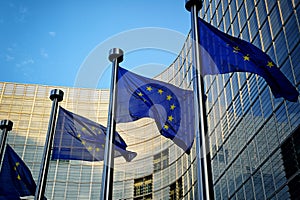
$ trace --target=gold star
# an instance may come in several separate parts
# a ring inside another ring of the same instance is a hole
[[[86,143],[83,139],[81,142],[84,146]]]
[[[243,57],[244,59],[244,61],[250,61],[250,58],[248,54]]]
[[[92,147],[90,146],[87,148],[90,152],[92,149]]]
[[[103,144],[100,146],[103,148],[106,146]]]
[[[144,95],[140,92],[139,91],[138,96],[142,96]]]
[[[81,134],[78,134],[77,137],[80,138],[81,136]]]
[[[169,126],[165,124],[164,127],[164,129],[168,130],[169,128]]]
[[[174,110],[176,106],[173,104],[170,106],[171,111],[172,110]]]
[[[167,99],[169,102],[172,98],[172,96],[170,95],[169,96],[168,94]]]
[[[96,152],[99,152],[100,150],[101,149],[97,147],[96,150]]]
[[[21,180],[21,178],[19,174],[18,173],[17,179],[20,180]]]
[[[160,95],[164,92],[163,91],[162,89],[159,89],[158,92]]]
[[[235,47],[233,47],[233,51],[234,53],[238,53],[238,51],[240,51],[239,47],[237,46]]]
[[[93,126],[92,125],[91,129],[94,130],[97,128]]]
[[[152,87],[150,86],[148,86],[147,89],[147,91],[152,91]]]
[[[13,168],[16,172],[17,168],[20,164],[19,162],[16,162],[14,168]]]
[[[83,132],[87,130],[86,129],[85,127],[82,127],[82,130]]]
[[[170,116],[168,116],[168,120],[171,121],[174,119],[172,115]]]
[[[268,62],[267,66],[271,68],[274,66],[273,62],[269,61]]]

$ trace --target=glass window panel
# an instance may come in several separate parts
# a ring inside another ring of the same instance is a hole
[[[221,2],[223,6],[223,10],[226,10],[228,7],[228,0],[222,0]]]
[[[253,40],[252,43],[253,44],[257,47],[261,49],[262,49],[261,39],[260,34],[258,34],[251,40]],[[259,32],[258,29],[257,32]]]
[[[274,184],[272,172],[271,163],[272,162],[268,161],[262,166],[262,175],[264,187],[267,199],[268,197],[269,199],[270,195],[272,195],[275,190],[275,186]]]
[[[279,140],[276,127],[275,124],[275,119],[272,117],[271,119],[267,121],[264,127],[265,132],[269,148],[269,150],[270,152],[274,150],[279,144]]]
[[[243,180],[242,169],[241,163],[241,159],[242,158],[238,157],[233,164],[233,166],[235,174],[235,179],[236,187],[238,187],[242,184]]]
[[[233,195],[233,194],[235,191],[235,181],[234,183],[235,177],[235,173],[233,167],[230,167],[227,172],[226,175],[227,173],[227,180],[228,184],[229,196]]]
[[[222,199],[221,194],[221,190],[220,192],[221,187],[220,189],[220,183],[217,183],[214,188],[214,191],[215,199]]]
[[[238,37],[240,33],[240,29],[241,30],[239,26],[238,19],[238,17],[236,16],[233,21],[232,26],[233,24],[233,30],[234,32],[233,36]]]
[[[273,37],[273,39],[275,38],[278,33],[282,28],[282,23],[280,15],[278,6],[277,5],[276,3],[271,13],[270,14],[270,24]]]
[[[228,191],[226,179],[224,176],[221,180],[221,185],[222,199],[228,199]]]
[[[289,192],[288,191],[288,186],[286,186],[280,190],[277,194],[277,199],[281,199],[279,200],[284,199],[291,199],[290,196]]]
[[[275,1],[263,0],[265,1],[268,12],[269,12],[273,9],[276,4],[277,6],[277,1]]]
[[[256,146],[257,145],[253,142],[251,142],[247,147],[248,155],[249,157],[252,170],[253,171],[257,168],[259,163],[257,151]]]
[[[298,43],[299,45],[300,36],[299,29],[295,28],[299,25],[298,24],[296,20],[295,15],[292,15],[287,22],[285,26],[286,34],[288,45],[291,52]]]
[[[289,17],[293,12],[292,13],[293,7],[292,8],[293,4],[292,4],[291,0],[285,0],[283,1],[279,1],[280,7],[280,11],[283,18],[284,23],[286,22]]]
[[[298,67],[295,66],[298,66],[300,62],[300,58],[299,54],[300,50],[300,45],[297,45],[296,49],[291,53],[292,67],[292,68],[294,71],[295,75],[296,83],[300,83],[300,71]]]
[[[268,149],[267,142],[266,138],[264,134],[264,131],[260,131],[256,136],[256,141],[258,149],[259,159],[260,159],[260,163],[263,163],[268,156],[269,152]]]
[[[241,4],[243,5],[241,6],[239,11],[238,14],[239,18],[240,26],[241,27],[243,28],[245,25],[247,21],[246,20],[247,17],[246,14],[245,4]]]
[[[247,88],[244,87],[241,94],[241,98],[243,107],[243,112],[245,112],[249,109],[250,103],[249,94]]]
[[[240,37],[244,40],[248,41],[249,43],[250,39],[250,36],[248,27],[248,23],[247,26],[244,27],[242,31],[242,37]]]
[[[263,50],[266,51],[271,44],[272,43],[272,39],[270,30],[269,23],[267,20],[262,27],[261,30],[262,30],[261,32],[263,47],[264,47]]]
[[[249,17],[255,9],[253,8],[255,8],[254,5],[254,1],[245,1],[246,7],[245,5],[248,15]]]
[[[249,90],[251,91],[249,91],[251,99],[251,102],[253,102],[257,99],[258,95],[258,87],[256,79],[256,75],[253,74],[250,78],[249,81]]]
[[[289,120],[293,130],[295,128],[300,124],[300,119],[299,115],[300,111],[300,105],[298,104],[287,102],[287,107],[289,115]]]
[[[276,111],[277,126],[278,134],[281,137],[279,138],[281,141],[285,139],[285,138],[289,133],[290,132],[289,127],[290,129],[288,119],[286,111],[285,106],[283,103]]]
[[[282,71],[282,72],[288,79],[293,85],[295,85],[294,82],[295,84],[294,77],[294,73],[293,73],[294,71],[291,66],[290,60],[288,59],[282,66],[280,70]]]
[[[259,23],[261,27],[267,18],[267,13],[265,4],[266,3],[262,0],[258,2],[257,7],[259,22]]]
[[[239,200],[244,200],[245,199],[244,192],[244,188],[242,187],[237,191],[236,195],[236,199]]]
[[[223,16],[222,7],[220,3],[217,9],[218,19],[218,23],[219,25],[222,20],[223,22],[223,17],[222,19]]]
[[[264,199],[264,192],[263,188],[261,175],[260,170],[256,172],[253,176],[253,180],[255,191],[256,200],[257,199]]]
[[[286,59],[288,55],[288,51],[285,40],[284,33],[282,30],[277,37],[274,42],[275,44],[275,50],[277,58],[277,60],[280,67],[281,65]]]
[[[250,179],[252,178],[248,179],[246,183],[244,185],[245,191],[245,195],[246,199],[254,199],[254,194],[253,190],[252,179]]]
[[[280,188],[286,182],[286,178],[283,165],[282,157],[279,151],[276,151],[272,157],[272,161],[271,159],[272,165],[274,176],[275,185],[276,189]]]

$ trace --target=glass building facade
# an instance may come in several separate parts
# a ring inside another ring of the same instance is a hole
[[[215,199],[299,199],[300,165],[300,104],[286,101],[282,98],[274,99],[269,87],[261,77],[248,73],[231,73],[231,74],[208,76],[204,77],[205,91],[207,98],[206,107],[208,123],[209,149],[211,161]],[[148,199],[198,199],[196,188],[197,179],[195,143],[189,155],[185,153],[170,140],[161,136],[154,122],[148,118],[131,123],[117,124],[117,130],[128,145],[127,149],[138,153],[137,157],[128,163],[121,157],[115,159],[113,199],[131,199],[135,200]],[[300,90],[300,31],[300,0],[203,0],[203,7],[200,13],[201,17],[224,32],[249,41],[268,53],[281,70],[296,87]],[[7,141],[26,163],[31,170],[35,180],[37,180],[44,146],[52,102],[49,98],[50,90],[58,87],[2,82],[0,86],[0,119],[11,119],[14,123],[13,130],[9,133]],[[46,193],[47,199],[100,199],[100,193],[103,162],[69,161],[56,160],[51,162],[47,182]],[[106,126],[109,100],[109,90],[59,87],[65,92],[64,100],[60,103],[62,107]],[[192,63],[191,40],[189,35],[178,57],[167,69],[155,78],[166,81],[185,89],[192,89]]]
[[[299,173],[299,141],[300,109],[299,102],[295,103],[285,101],[281,98],[274,99],[269,87],[265,83],[264,79],[256,75],[247,73],[233,73],[231,74],[205,77],[206,93],[208,97],[207,110],[210,144],[210,149],[215,199],[300,199],[300,194],[298,189],[300,180]],[[300,55],[300,28],[299,23],[300,1],[296,0],[204,0],[200,16],[222,31],[250,42],[269,54],[280,69],[299,90],[300,76],[300,67],[299,63]]]

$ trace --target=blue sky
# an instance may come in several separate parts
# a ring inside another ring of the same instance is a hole
[[[90,1],[68,0],[39,1],[27,0],[2,0],[0,4],[0,63],[1,68],[0,81],[62,86],[98,88],[109,87],[110,63],[107,58],[109,49],[115,47],[119,47],[125,51],[124,61],[120,65],[146,76],[151,77],[160,72],[173,62],[177,54],[181,50],[184,40],[190,29],[190,13],[185,10],[184,6],[185,0],[158,0],[150,1],[140,0]]]

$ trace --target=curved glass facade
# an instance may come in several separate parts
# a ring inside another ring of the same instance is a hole
[[[210,147],[215,199],[299,199],[299,192],[294,189],[299,186],[299,165],[289,161],[299,159],[299,138],[293,139],[295,135],[299,134],[300,114],[299,102],[293,103],[280,99],[274,99],[270,89],[262,78],[253,74],[245,73],[234,73],[225,75],[207,76],[205,80],[208,99],[207,106],[207,113],[209,124]],[[291,0],[276,1],[266,0],[224,0],[220,1],[210,0],[204,0],[200,15],[204,19],[225,32],[250,42],[254,44],[269,54],[288,78],[299,90],[300,72],[299,60],[300,56],[300,47],[299,43],[300,37],[299,15],[300,9],[299,1]],[[295,148],[284,150],[288,140]],[[289,157],[285,152],[296,152],[294,157]]]
[[[299,137],[300,111],[300,104],[286,101],[281,98],[274,99],[269,88],[261,77],[248,73],[231,73],[231,74],[208,76],[204,77],[207,100],[206,105],[208,123],[209,147],[211,158],[215,199],[297,199],[300,195],[298,191],[300,176],[300,141]],[[171,141],[160,135],[153,121],[149,119],[143,119],[136,122],[117,125],[117,130],[128,145],[128,150],[137,152],[138,156],[131,162],[127,162],[121,157],[115,159],[113,199],[198,199],[196,188],[197,177],[195,149],[195,144],[188,156]],[[285,0],[281,1],[263,0],[204,0],[200,16],[204,19],[225,32],[251,42],[268,53],[288,78],[299,90],[300,74],[300,25],[300,2],[296,0]],[[8,135],[8,142],[26,163],[33,173],[33,176],[37,181],[52,103],[49,98],[50,90],[58,87],[1,82],[0,87],[0,119],[9,119],[14,122],[13,130]],[[100,193],[103,162],[69,161],[57,161],[50,162],[46,193],[47,199],[100,199]],[[109,90],[102,90],[60,87],[66,94],[60,105],[69,110],[106,126],[109,95]],[[189,35],[180,54],[171,66],[156,77],[180,87],[192,89],[192,64],[191,44]]]

